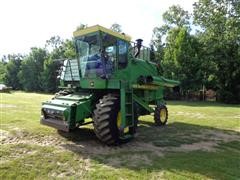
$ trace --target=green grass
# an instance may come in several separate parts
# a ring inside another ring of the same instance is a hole
[[[168,102],[169,122],[167,126],[163,127],[157,127],[153,125],[153,116],[143,116],[139,118],[139,125],[135,139],[129,143],[116,147],[109,147],[100,143],[95,136],[91,125],[85,126],[69,134],[56,132],[56,130],[39,124],[41,102],[51,98],[52,95],[18,92],[14,92],[10,94],[0,94],[1,105],[0,114],[1,143],[0,154],[0,179],[240,179],[240,105],[228,105],[211,102],[184,102],[174,101]]]

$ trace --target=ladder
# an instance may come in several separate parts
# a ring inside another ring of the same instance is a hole
[[[133,119],[134,121],[133,116],[134,118],[133,109],[133,90],[131,89],[127,90],[123,89],[121,89],[121,106],[122,122],[122,126],[126,127],[128,126],[132,126],[133,124]]]

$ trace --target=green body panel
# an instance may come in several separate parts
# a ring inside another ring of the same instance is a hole
[[[153,81],[150,83],[160,86],[169,87],[171,87],[169,88],[174,87],[180,83],[177,81],[167,79],[161,76],[159,77],[155,76],[151,77],[153,78]]]
[[[71,95],[62,96],[58,96],[49,101],[44,102],[42,105],[42,111],[46,112],[48,114],[47,118],[52,119],[56,119],[60,121],[65,121],[68,125],[69,129],[70,129],[74,128],[77,123],[83,123],[85,118],[90,116],[92,112],[91,101],[92,95],[88,94],[69,94]]]
[[[91,78],[87,79],[83,78],[84,79],[81,79],[80,83],[80,87],[84,89],[120,89],[120,83],[119,79],[112,79],[108,80],[100,79],[89,79]]]
[[[115,68],[109,77],[105,78],[95,75],[96,76],[83,77],[83,74],[79,68],[84,66],[81,61],[84,61],[85,65],[87,65],[84,56],[73,62],[75,63],[65,63],[75,67],[67,68],[65,69],[79,69],[79,73],[75,72],[73,74],[79,74],[79,81],[75,81],[78,77],[69,82],[69,76],[67,81],[62,80],[61,85],[67,87],[73,91],[73,94],[65,96],[60,96],[44,103],[42,107],[43,109],[48,109],[62,112],[64,118],[62,119],[68,124],[70,129],[75,127],[78,124],[84,124],[84,119],[91,116],[99,100],[104,94],[111,93],[119,94],[121,118],[121,129],[128,127],[132,127],[134,124],[134,118],[135,108],[138,107],[141,115],[153,113],[154,109],[148,105],[152,104],[156,105],[164,103],[163,97],[164,87],[173,87],[179,85],[179,82],[167,79],[161,76],[159,69],[159,65],[149,60],[147,54],[145,59],[135,58],[130,46],[130,42],[124,42],[128,44],[127,57],[127,65],[123,68],[118,67],[119,54],[116,55],[116,62],[113,63]],[[76,37],[76,42],[80,37]],[[95,32],[90,34],[99,34]],[[141,83],[139,79],[143,79]],[[101,40],[100,45],[103,43]],[[83,71],[86,73],[86,69]],[[68,86],[69,83],[72,86]]]
[[[136,102],[144,108],[151,113],[154,111],[150,106],[149,108],[149,105],[142,100],[142,99],[137,96],[133,94],[133,98],[135,102]]]

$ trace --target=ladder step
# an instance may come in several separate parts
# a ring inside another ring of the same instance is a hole
[[[131,105],[133,103],[131,102],[126,102],[126,105]]]
[[[126,114],[126,116],[132,116],[132,114]]]

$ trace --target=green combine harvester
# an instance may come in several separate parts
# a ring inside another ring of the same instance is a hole
[[[135,134],[138,122],[138,116],[154,113],[154,120],[156,124],[161,126],[166,124],[168,117],[168,112],[163,97],[163,92],[165,87],[176,87],[180,82],[167,79],[161,76],[160,66],[154,58],[154,52],[150,49],[142,46],[142,40],[138,39],[136,43],[132,43],[131,39],[128,35],[115,32],[101,26],[97,25],[82,30],[74,31],[77,59],[65,60],[62,69],[60,77],[60,86],[63,90],[57,93],[54,98],[43,103],[41,111],[41,123],[45,125],[53,127],[59,130],[67,132],[80,126],[93,123],[95,133],[99,140],[104,143],[110,145],[115,145],[130,140]]]

